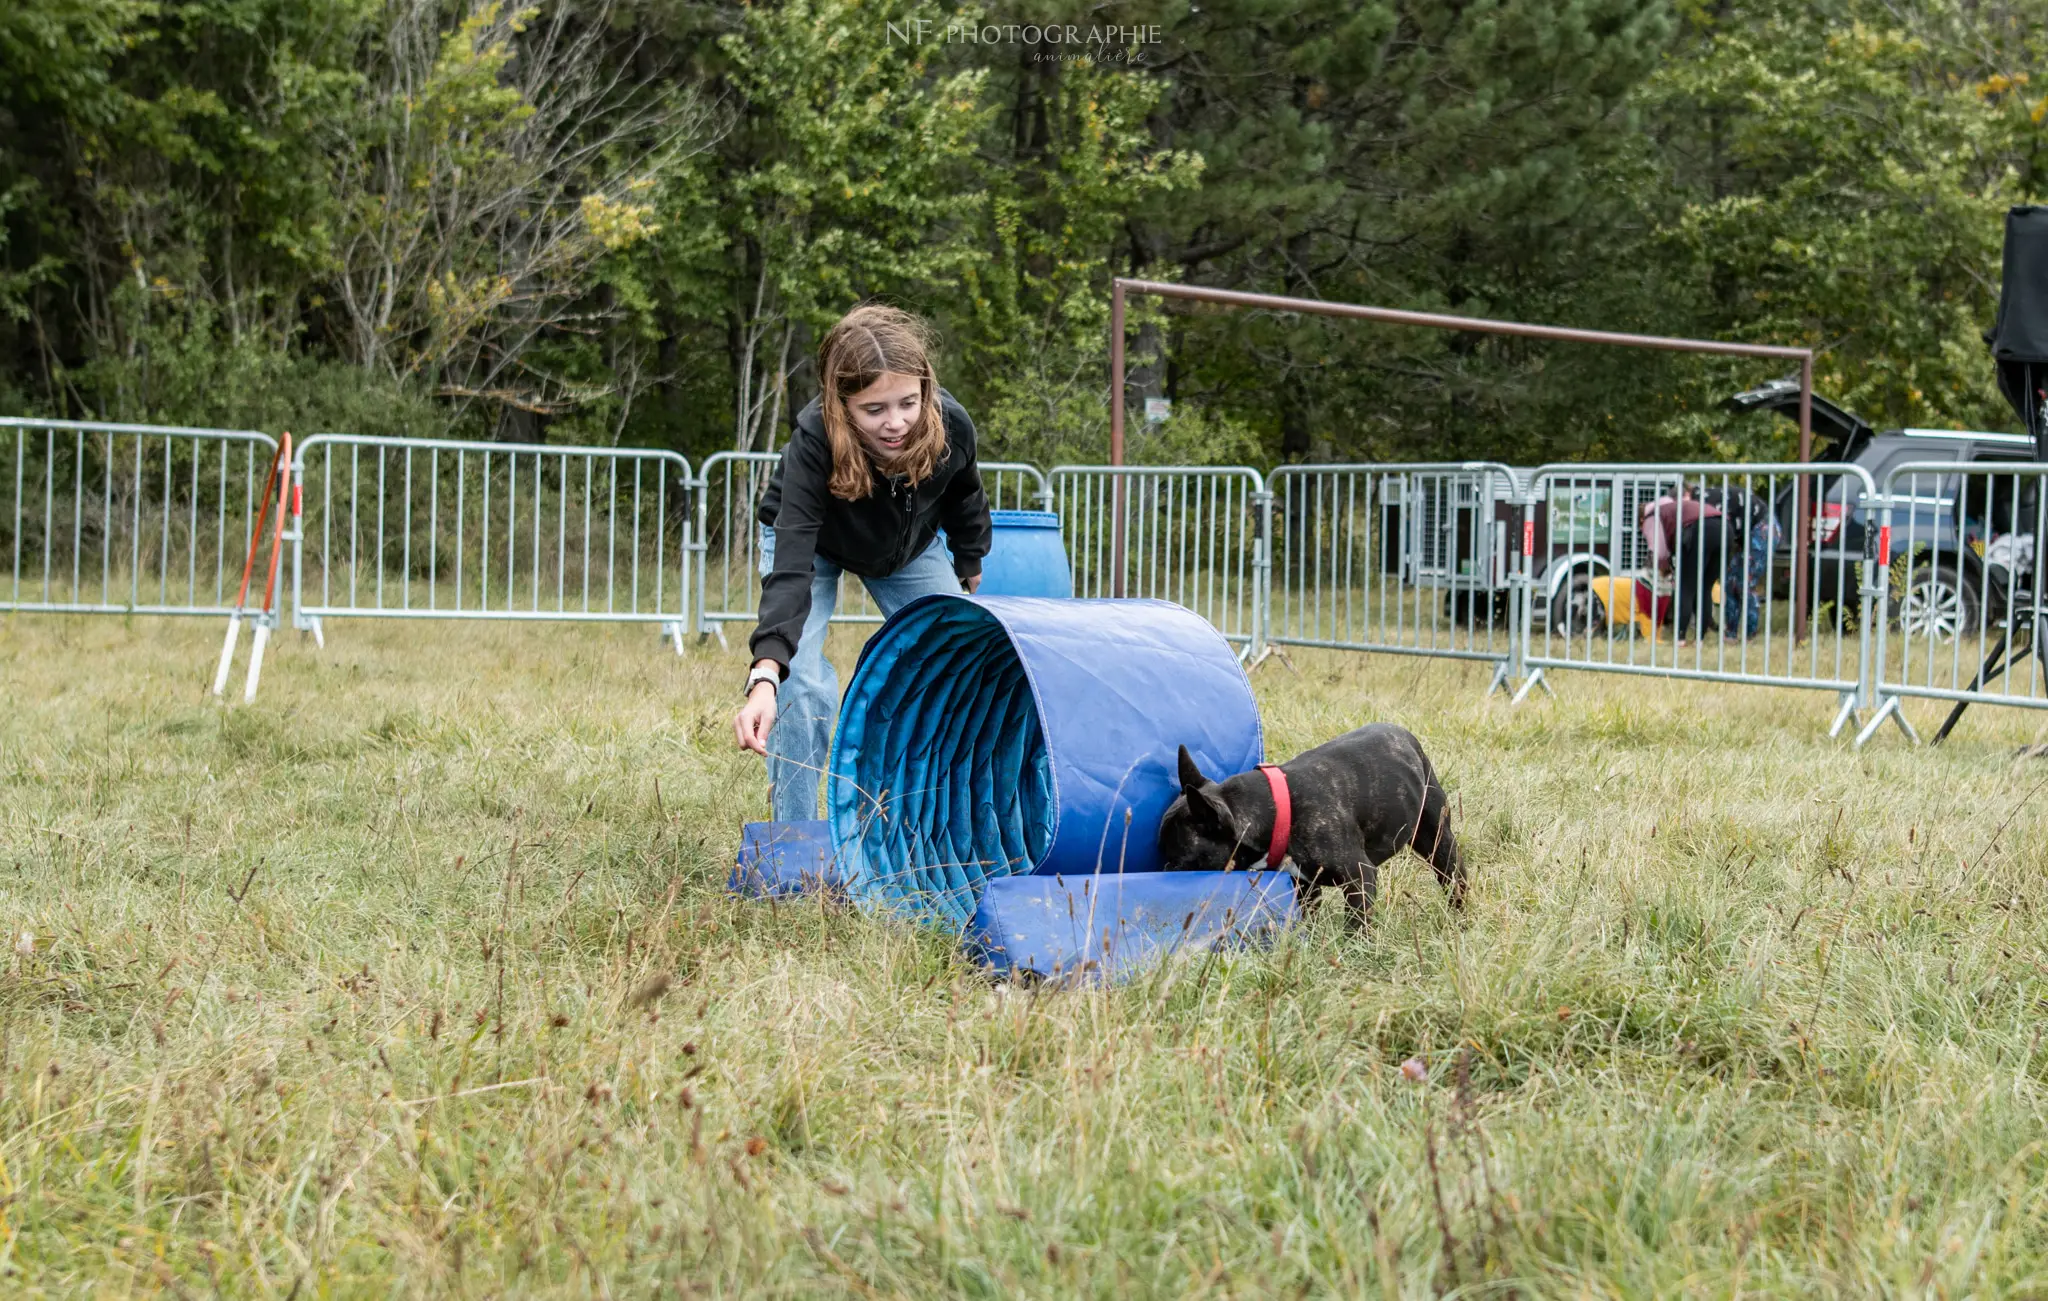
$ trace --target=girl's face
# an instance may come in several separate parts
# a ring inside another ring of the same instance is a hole
[[[921,379],[916,376],[886,371],[867,387],[846,399],[848,415],[861,440],[876,458],[885,464],[893,461],[902,454],[921,416]]]

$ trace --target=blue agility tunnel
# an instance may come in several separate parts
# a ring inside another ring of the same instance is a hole
[[[828,823],[820,820],[799,822],[759,822],[745,825],[728,888],[733,893],[762,898],[788,896],[824,889],[840,889],[841,883]]]
[[[1234,774],[1262,759],[1260,723],[1249,685],[1230,645],[1203,619],[1180,606],[1158,601],[931,596],[906,605],[869,641],[846,693],[829,763],[828,818],[842,879],[852,896],[961,925],[974,913],[984,880],[1015,875],[1157,871],[1159,819],[1178,791],[1176,747],[1184,743],[1207,772]]]
[[[1044,979],[1126,976],[1164,957],[1262,940],[1292,919],[1297,908],[1293,878],[1281,872],[1165,872],[1081,877],[1031,876],[990,880],[967,930],[966,948],[1000,975],[1029,975]]]

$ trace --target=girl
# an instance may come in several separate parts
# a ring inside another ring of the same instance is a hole
[[[842,570],[859,575],[885,617],[920,595],[976,590],[991,537],[990,511],[977,471],[974,425],[963,408],[936,383],[926,328],[918,318],[888,306],[866,305],[850,312],[825,335],[817,354],[821,395],[802,410],[761,502],[763,588],[744,705],[735,719],[738,745],[766,756],[775,820],[812,821],[840,695],[837,673],[823,652]]]

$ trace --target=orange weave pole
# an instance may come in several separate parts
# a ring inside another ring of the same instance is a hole
[[[250,539],[244,569],[235,604],[237,613],[244,609],[257,555],[270,514],[272,495],[268,489],[274,480],[277,484],[278,519],[274,525],[268,579],[263,600],[263,609],[266,614],[270,611],[281,549],[281,536],[290,477],[291,453],[291,435],[285,431],[281,436],[265,479],[266,489]]]
[[[285,517],[290,494],[292,454],[290,433],[282,434],[265,481],[262,502],[252,533],[234,608],[230,613],[212,689],[213,697],[223,696],[239,635],[259,546],[266,531],[271,533],[271,550],[262,602],[263,618],[258,618],[244,699],[246,703],[254,698],[270,630],[270,616],[275,603]],[[277,516],[273,525],[270,518],[272,480],[276,483]]]
[[[266,617],[270,614],[277,597],[277,589],[282,546],[282,532],[286,525],[286,514],[291,482],[291,436],[288,431],[281,434],[278,450],[273,463],[273,472],[277,477],[277,516],[272,535],[268,570],[262,608]],[[270,503],[266,494],[265,507],[266,511]]]

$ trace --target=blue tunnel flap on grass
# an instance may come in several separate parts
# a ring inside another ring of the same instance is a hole
[[[842,875],[851,894],[960,926],[973,914],[984,881],[1021,874],[1157,870],[1157,822],[1177,791],[1176,749],[1184,743],[1211,773],[1242,772],[1263,757],[1257,708],[1232,648],[1207,622],[1180,606],[1154,601],[946,596],[925,597],[902,608],[868,643],[844,700],[829,765],[828,818]]]
[[[998,973],[1051,979],[1095,976],[1125,977],[1175,953],[1203,953],[1222,945],[1261,942],[1295,916],[1296,898],[1292,876],[1277,872],[1160,872],[1069,876],[1016,877],[988,882],[967,930],[966,949]]]
[[[839,888],[841,882],[828,822],[819,820],[795,822],[759,822],[745,825],[728,888],[733,893],[761,898],[787,896],[823,889]]]

